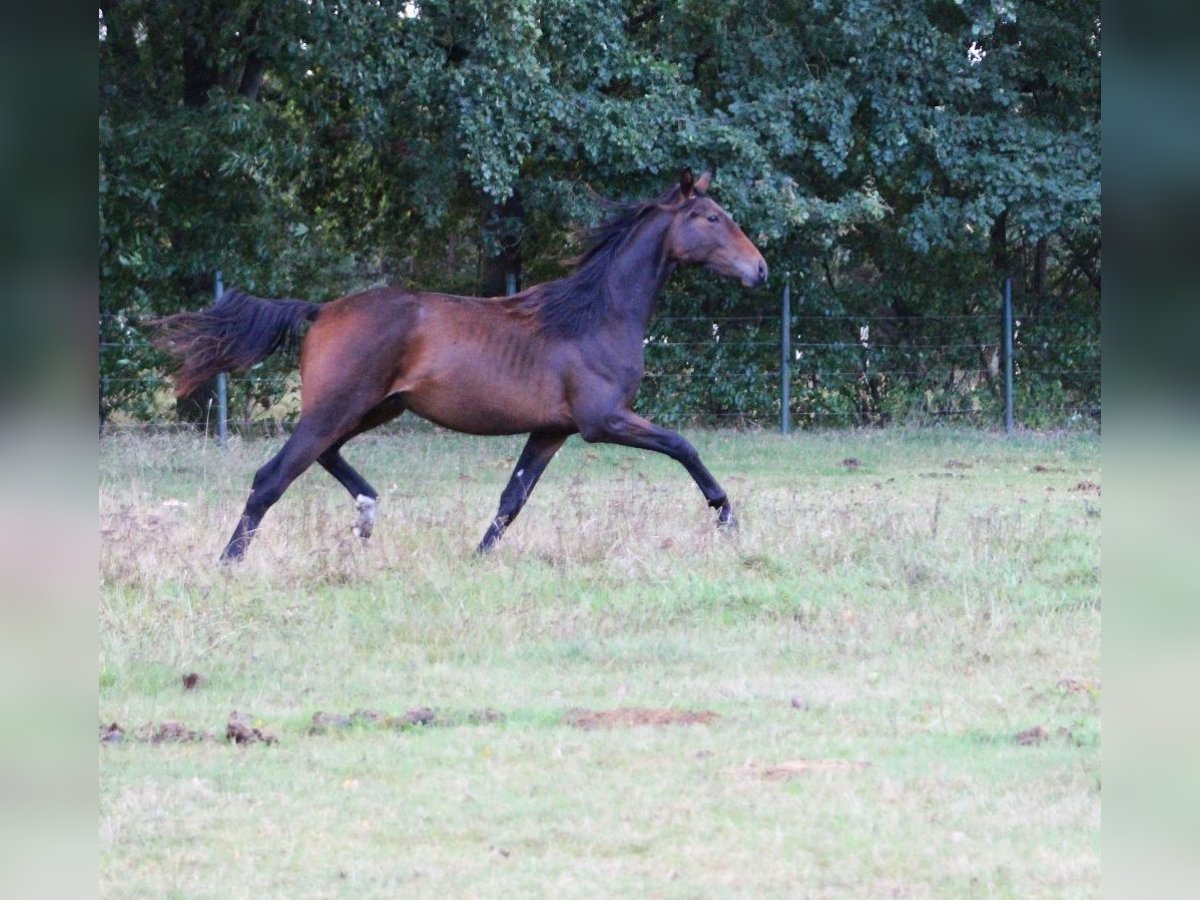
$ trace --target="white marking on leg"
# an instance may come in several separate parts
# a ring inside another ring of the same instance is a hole
[[[377,504],[376,499],[361,494],[356,497],[355,506],[359,516],[353,528],[354,533],[364,540],[370,537],[376,520]]]

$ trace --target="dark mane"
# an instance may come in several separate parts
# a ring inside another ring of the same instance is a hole
[[[517,304],[521,309],[536,313],[543,330],[558,337],[575,337],[595,329],[604,318],[609,302],[605,276],[615,254],[628,236],[651,212],[679,199],[678,187],[651,201],[639,203],[623,203],[601,200],[604,205],[616,211],[608,220],[586,231],[583,253],[568,262],[574,266],[574,271],[562,278],[535,287],[519,298]]]

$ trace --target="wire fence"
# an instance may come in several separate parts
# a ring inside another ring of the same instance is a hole
[[[1094,426],[1100,422],[1100,322],[1088,323],[1068,314],[1013,311],[1012,322],[1011,390],[1007,387],[1004,321],[999,303],[995,313],[879,316],[796,314],[662,316],[652,321],[645,343],[645,375],[638,397],[639,412],[662,423],[752,428],[824,427],[948,422],[985,427],[1003,426],[1007,417],[1029,427]],[[178,428],[165,359],[152,352],[138,322],[121,321],[100,344],[102,428]],[[234,432],[286,432],[300,415],[299,381],[294,355],[270,359],[246,373],[229,374],[224,418],[214,406],[201,424],[212,430],[223,417]]]

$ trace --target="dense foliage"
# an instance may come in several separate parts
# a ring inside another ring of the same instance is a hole
[[[509,275],[526,284],[556,276],[575,246],[574,228],[600,214],[588,190],[626,199],[656,195],[683,166],[715,167],[714,193],[794,288],[794,411],[799,421],[883,421],[967,412],[997,420],[1000,283],[1014,278],[1022,406],[1047,421],[1099,405],[1100,187],[1100,4],[1047,0],[945,0],[900,6],[855,0],[795,0],[780,3],[540,0],[373,3],[110,0],[100,5],[101,407],[129,418],[161,416],[163,361],[148,350],[138,324],[144,317],[207,304],[216,268],[232,283],[261,295],[326,299],[382,280],[470,293],[501,294]],[[641,405],[652,414],[766,422],[778,416],[778,318],[779,291],[750,293],[706,275],[673,280],[658,312]],[[269,366],[235,382],[235,408],[279,407],[281,386]]]

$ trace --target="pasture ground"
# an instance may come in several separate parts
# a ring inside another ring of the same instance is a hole
[[[272,511],[243,565],[228,570],[216,564],[254,473],[281,441],[234,441],[226,452],[197,437],[117,435],[100,440],[99,722],[120,724],[125,739],[99,746],[101,896],[756,897],[1097,896],[1100,884],[1100,439],[1093,434],[1005,435],[938,430],[776,434],[687,432],[735,503],[742,529],[724,536],[681,467],[643,452],[569,441],[494,555],[473,558],[522,440],[465,438],[420,425],[358,439],[345,454],[383,494],[376,534],[364,547],[350,532],[352,500],[320,469],[307,472]],[[235,709],[276,743],[229,744],[225,724]],[[660,722],[688,712],[692,723]]]

